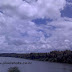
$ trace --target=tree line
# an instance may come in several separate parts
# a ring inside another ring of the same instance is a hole
[[[10,57],[21,58],[34,60],[45,61],[55,62],[66,63],[72,64],[72,51],[68,50],[64,50],[66,51],[52,51],[48,53],[25,53],[27,54],[23,53],[22,54],[10,53],[2,53],[1,52],[0,57]]]

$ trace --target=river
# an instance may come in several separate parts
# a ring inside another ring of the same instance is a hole
[[[44,62],[40,61],[36,61],[24,59],[17,58],[5,57],[0,57],[0,72],[8,72],[8,68],[12,67],[16,67],[14,66],[18,67],[21,72],[72,72],[72,64],[68,64],[58,63]]]

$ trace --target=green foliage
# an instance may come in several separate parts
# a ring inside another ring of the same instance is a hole
[[[68,50],[64,50],[66,51],[52,51],[49,53],[34,53],[28,54],[28,58],[27,59],[37,60],[42,61],[47,61],[54,62],[67,63],[72,64],[72,51]]]
[[[35,60],[44,61],[57,62],[65,63],[69,63],[72,64],[72,51],[68,50],[64,50],[66,51],[52,51],[49,53],[27,53],[29,54],[25,53],[27,54],[22,54],[10,53],[6,53],[0,54],[0,56],[5,57],[11,57],[22,58]]]
[[[19,67],[10,67],[8,70],[8,72],[19,72],[21,71],[17,68]]]

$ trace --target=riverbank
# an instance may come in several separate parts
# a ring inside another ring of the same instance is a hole
[[[72,51],[68,50],[64,50],[66,51],[52,51],[48,53],[31,53],[23,54],[9,53],[2,53],[1,52],[0,57],[10,57],[21,58],[34,60],[43,61],[48,61],[53,62],[66,63],[72,64]]]

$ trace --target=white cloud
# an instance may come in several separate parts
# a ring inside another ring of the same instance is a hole
[[[29,3],[25,1],[19,0],[1,0],[0,3],[1,9],[3,9],[6,14],[8,14],[12,15],[10,14],[14,15],[12,14],[16,15],[17,14],[23,18],[26,18],[24,19],[29,18],[33,18],[31,19],[36,18],[46,18],[44,17],[49,18],[50,18],[54,19],[59,18],[61,14],[60,11],[61,10],[63,9],[66,3],[66,1],[64,0],[55,0],[57,1],[51,0],[38,0],[36,3],[36,1]]]
[[[51,0],[40,0],[36,1],[36,0],[31,1],[29,0],[25,1],[19,0],[0,0],[0,12],[1,10],[0,15],[0,42],[1,46],[0,47],[0,51],[9,52],[29,52],[33,51],[35,52],[39,50],[39,51],[43,51],[43,50],[47,51],[49,49],[53,50],[54,49],[63,49],[68,47],[71,46],[71,40],[72,42],[71,36],[72,38],[72,31],[71,33],[72,27],[72,23],[71,19],[67,18],[61,18],[61,15],[60,10],[62,10],[66,4],[66,1],[64,0],[55,0],[57,1]],[[44,24],[42,25],[38,25],[38,26],[30,20],[35,19],[37,18],[49,18],[54,20],[54,21],[45,25]],[[46,37],[45,35],[49,36],[50,37]],[[69,20],[67,21],[64,20]],[[45,44],[42,44],[43,43]]]
[[[66,3],[66,1],[64,0],[55,0],[57,1],[51,0],[38,0],[37,2],[31,3],[30,4],[25,2],[19,6],[19,13],[24,16],[26,16],[32,18],[46,18],[44,17],[49,18],[50,18],[54,19],[59,18],[61,14],[60,11],[61,10],[63,9]]]

